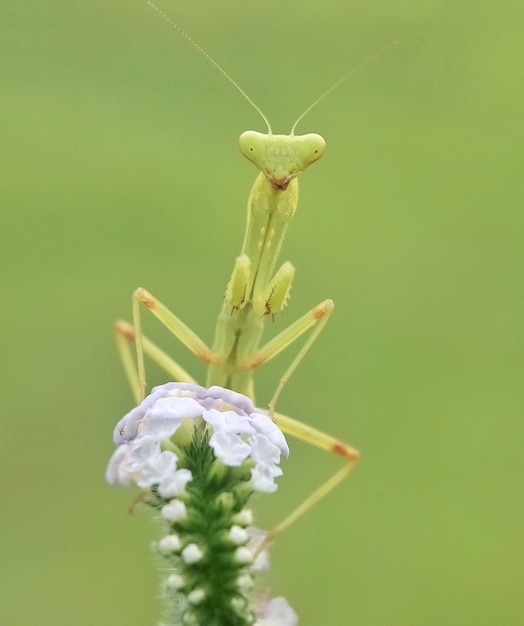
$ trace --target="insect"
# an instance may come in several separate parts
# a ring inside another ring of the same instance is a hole
[[[194,41],[174,22],[152,3],[148,2],[167,22],[181,34],[223,74],[259,113],[267,127],[267,134],[248,130],[239,137],[240,151],[260,170],[249,196],[247,228],[240,255],[236,259],[218,319],[214,342],[211,347],[198,337],[191,329],[152,294],[140,287],[133,293],[133,325],[123,321],[116,322],[116,335],[120,354],[137,402],[142,401],[146,385],[144,355],[156,362],[176,381],[195,383],[194,379],[175,361],[141,332],[141,309],[145,306],[192,352],[208,364],[207,386],[220,385],[254,398],[253,371],[270,360],[305,334],[309,333],[298,353],[284,373],[269,404],[268,413],[283,432],[344,458],[344,466],[311,495],[267,535],[264,545],[271,541],[342,481],[358,462],[359,452],[351,446],[323,432],[277,412],[275,406],[281,391],[327,322],[334,309],[333,301],[328,299],[318,304],[268,342],[260,346],[265,321],[279,314],[286,306],[295,270],[288,261],[275,271],[278,256],[288,227],[297,208],[298,196],[298,175],[321,157],[325,149],[324,139],[317,134],[294,135],[297,125],[305,115],[343,81],[394,44],[387,46],[345,75],[323,94],[297,119],[289,135],[273,134],[270,123],[260,109],[234,80]],[[136,365],[131,347],[133,343],[136,351]]]

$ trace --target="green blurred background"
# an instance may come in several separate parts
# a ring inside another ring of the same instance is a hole
[[[325,158],[301,177],[301,202],[283,252],[298,268],[291,305],[270,330],[276,332],[326,296],[336,300],[336,314],[283,393],[279,408],[360,447],[364,461],[351,478],[285,535],[273,549],[272,594],[286,596],[306,626],[520,625],[524,623],[523,442],[524,269],[522,200],[524,119],[522,70],[524,9],[521,2],[434,1],[210,2],[162,1],[162,6],[228,70],[269,116],[276,132],[287,132],[300,111],[344,73],[395,38],[402,42],[338,89],[301,123],[299,132],[319,131],[329,144]],[[0,623],[10,625],[153,625],[159,615],[156,572],[148,548],[158,529],[147,510],[126,514],[133,491],[108,487],[103,480],[114,425],[133,403],[112,342],[112,321],[130,315],[131,290],[143,285],[163,300],[209,342],[226,283],[244,233],[246,199],[256,171],[237,151],[236,137],[247,128],[264,129],[258,116],[221,76],[143,2],[4,1],[0,10],[1,150],[0,266],[2,291],[2,463]],[[259,525],[275,523],[341,464],[335,458],[295,441],[277,495],[258,501]],[[146,319],[147,331],[201,380],[205,368],[153,320]],[[291,355],[286,353],[258,374],[258,402],[266,403]],[[152,368],[149,382],[163,382],[163,375]]]

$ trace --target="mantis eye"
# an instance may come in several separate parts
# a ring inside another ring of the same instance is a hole
[[[256,131],[246,131],[242,133],[239,139],[239,146],[241,151],[244,156],[252,161],[256,154],[260,152],[260,147],[264,137],[267,136]]]
[[[313,163],[317,160],[324,154],[326,145],[325,140],[319,135],[315,133],[311,133],[298,137],[300,138],[300,142],[298,150],[298,154],[305,167]]]

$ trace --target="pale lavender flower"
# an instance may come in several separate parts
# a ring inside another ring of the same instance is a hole
[[[289,451],[283,434],[268,416],[254,406],[250,399],[238,393],[218,387],[205,388],[187,383],[169,383],[155,388],[150,395],[118,422],[114,432],[116,448],[107,467],[106,478],[112,484],[127,485],[133,482],[149,492],[142,500],[156,509],[168,528],[164,536],[153,545],[167,572],[163,585],[163,592],[173,612],[174,624],[198,624],[219,623],[267,626],[294,626],[296,616],[284,599],[268,600],[264,597],[253,600],[256,574],[269,568],[268,549],[260,550],[266,534],[252,527],[253,515],[247,505],[253,491],[270,493],[278,489],[274,479],[283,474],[278,463]]]
[[[215,386],[208,389],[185,383],[168,383],[153,389],[150,395],[118,422],[114,432],[114,441],[118,446],[109,463],[106,474],[108,483],[126,485],[133,481],[143,488],[157,486],[160,494],[164,497],[180,496],[191,479],[190,471],[186,468],[178,469],[179,461],[177,433],[183,424],[195,426],[203,421],[207,424],[210,436],[209,443],[216,457],[226,466],[237,467],[247,462],[251,465],[251,484],[254,490],[262,492],[274,492],[277,486],[273,479],[283,474],[278,466],[282,456],[287,457],[289,452],[284,436],[270,418],[256,409],[250,399],[235,392]],[[173,452],[173,444],[178,453]]]

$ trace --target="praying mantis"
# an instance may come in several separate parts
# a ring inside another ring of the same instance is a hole
[[[276,411],[276,403],[283,388],[328,321],[334,309],[334,301],[327,299],[315,306],[265,344],[260,345],[265,321],[281,313],[286,306],[295,270],[290,262],[285,262],[275,271],[278,256],[288,227],[296,210],[298,201],[298,175],[321,157],[325,149],[324,139],[318,134],[295,135],[294,131],[303,117],[344,80],[394,44],[387,46],[345,75],[323,94],[297,119],[289,135],[273,134],[270,123],[260,109],[219,64],[173,21],[152,3],[148,3],[225,76],[261,116],[267,127],[267,134],[247,130],[239,138],[240,151],[260,170],[248,198],[248,223],[240,255],[236,259],[218,319],[214,341],[211,348],[156,297],[142,287],[133,292],[133,323],[117,321],[115,331],[120,355],[137,403],[143,399],[146,386],[144,356],[150,358],[160,366],[176,381],[195,383],[189,373],[142,333],[141,311],[144,306],[183,344],[208,365],[207,386],[217,385],[231,389],[254,399],[253,372],[306,334],[306,340],[282,376],[268,406],[268,414],[283,432],[342,457],[344,465],[280,523],[269,532],[264,541],[264,546],[271,542],[304,513],[331,491],[349,474],[359,460],[359,453],[355,448],[324,432]]]

